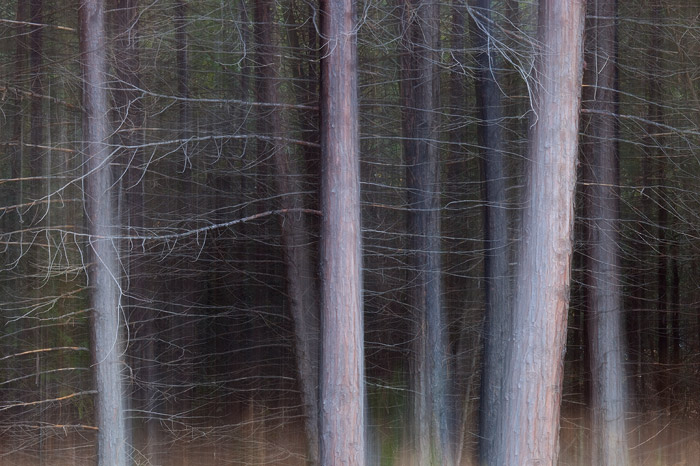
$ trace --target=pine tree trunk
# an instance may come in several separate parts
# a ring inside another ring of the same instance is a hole
[[[588,345],[590,349],[592,428],[592,465],[629,465],[626,424],[626,380],[623,362],[622,285],[620,277],[619,226],[619,169],[616,120],[616,75],[616,2],[612,0],[591,0],[589,4],[587,36],[588,46],[586,61],[588,65],[584,77],[584,108],[591,111],[586,121],[583,156],[585,177],[585,217],[588,222],[588,252],[586,256]]]
[[[308,457],[310,466],[319,464],[318,441],[318,374],[319,312],[315,269],[312,259],[313,255],[309,245],[311,241],[305,212],[292,211],[281,215],[281,238],[286,269],[287,294],[294,325],[297,374],[304,410]],[[293,157],[292,151],[277,139],[285,136],[286,121],[277,107],[262,107],[260,118],[262,134],[273,138],[269,144],[275,170],[276,189],[280,196],[279,209],[290,210],[304,208],[302,195],[303,189],[299,165]],[[256,41],[257,45],[256,62],[259,68],[258,77],[258,101],[277,105],[280,101],[278,90],[280,83],[278,57],[280,53],[275,32],[276,22],[273,14],[274,0],[258,0],[255,7]]]
[[[503,386],[503,415],[498,418],[494,465],[538,464],[553,465],[557,463],[558,451],[559,420],[571,267],[574,190],[575,186],[582,63],[582,44],[584,7],[582,1],[542,0],[539,4],[538,37],[541,49],[537,57],[529,152],[530,156],[522,224],[523,234],[515,285],[513,336],[508,348]]]
[[[320,457],[324,466],[359,466],[365,463],[365,406],[362,287],[361,269],[362,265],[359,182],[359,149],[357,83],[357,46],[355,2],[351,0],[321,0],[321,18],[323,43],[321,70],[321,149],[322,155],[321,200],[322,219],[320,252],[321,270],[321,355],[320,378]]]
[[[506,180],[503,151],[504,141],[500,92],[497,73],[498,66],[495,46],[492,42],[492,29],[491,0],[478,0],[473,37],[477,51],[478,77],[476,88],[477,104],[481,121],[478,130],[481,158],[484,228],[484,266],[485,290],[484,357],[481,386],[480,413],[480,456],[483,463],[494,457],[496,421],[501,415],[501,390],[504,373],[504,362],[511,318],[509,310],[510,283],[508,261],[508,225],[506,199]]]
[[[103,466],[127,466],[125,427],[123,381],[123,345],[120,318],[120,295],[118,245],[110,238],[116,233],[117,221],[109,156],[108,139],[110,135],[107,90],[108,86],[105,42],[104,7],[102,0],[82,0],[80,8],[80,39],[83,73],[83,101],[84,113],[83,122],[84,152],[86,171],[86,212],[90,237],[89,242],[90,262],[88,266],[89,299],[91,310],[91,346],[96,390],[95,409],[98,432],[98,465]]]
[[[413,398],[411,419],[412,437],[415,459],[419,465],[432,464],[434,459],[444,465],[452,464],[451,440],[449,435],[447,393],[449,355],[447,349],[446,326],[443,315],[442,302],[440,205],[440,180],[437,124],[438,74],[435,68],[439,36],[439,4],[434,1],[418,1],[408,1],[404,6],[403,28],[404,42],[407,49],[404,59],[402,86],[404,121],[404,157],[406,166],[409,248],[411,252],[409,280],[410,285],[409,304],[413,317],[415,335],[412,354],[411,379]]]

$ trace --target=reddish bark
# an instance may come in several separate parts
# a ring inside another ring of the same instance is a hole
[[[321,204],[322,213],[320,254],[321,266],[321,355],[320,378],[320,450],[321,462],[324,466],[343,465],[363,465],[365,461],[364,362],[361,267],[362,263],[361,245],[359,181],[359,152],[357,78],[357,47],[355,2],[351,0],[322,0],[321,13],[323,46],[321,70],[321,149],[322,153]]]
[[[523,464],[557,464],[559,420],[571,266],[574,192],[576,172],[582,61],[583,1],[542,0],[539,5],[538,38],[542,48],[537,58],[529,152],[530,156],[522,224],[523,234],[515,285],[513,337],[507,353],[503,391],[503,411],[498,420],[495,455],[490,464],[508,465]]]

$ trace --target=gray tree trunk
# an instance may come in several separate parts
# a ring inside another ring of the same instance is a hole
[[[411,365],[411,386],[413,395],[411,433],[416,463],[420,465],[436,464],[449,465],[453,463],[448,414],[447,391],[448,374],[447,327],[443,317],[442,298],[440,219],[440,181],[438,141],[438,74],[436,69],[439,34],[439,3],[432,0],[407,1],[403,10],[403,38],[406,49],[403,64],[402,94],[404,118],[404,156],[407,172],[409,249],[411,253],[409,280],[411,287],[409,304],[413,317],[415,335]]]
[[[323,46],[321,68],[321,149],[322,153],[321,202],[322,213],[320,255],[321,268],[320,449],[321,464],[325,466],[342,465],[356,466],[365,464],[365,407],[362,288],[361,269],[362,265],[359,182],[359,148],[357,83],[357,46],[355,2],[351,0],[321,0],[321,14]]]
[[[38,25],[43,23],[43,0],[29,0],[29,7],[30,15],[29,19],[32,24],[29,29],[28,41],[29,51],[29,59],[31,83],[30,88],[32,94],[30,110],[30,144],[29,155],[30,177],[35,178],[31,182],[31,201],[37,201],[46,195],[46,181],[42,178],[45,174],[44,165],[44,149],[40,148],[44,143],[45,116],[43,102],[44,89],[43,64],[43,27]],[[45,214],[49,204],[38,203],[34,211],[34,220],[44,220],[34,223],[36,227],[45,224]]]
[[[585,214],[588,224],[588,251],[586,255],[588,315],[587,319],[590,354],[592,425],[592,465],[629,465],[625,411],[627,401],[625,369],[623,364],[622,287],[620,278],[619,235],[619,169],[616,120],[613,115],[616,111],[616,0],[591,0],[588,5],[587,36],[587,54],[583,106],[593,112],[586,118],[584,132]]]
[[[480,406],[480,459],[488,465],[495,452],[496,420],[501,416],[501,390],[504,373],[504,364],[511,317],[509,306],[510,284],[508,257],[508,225],[506,201],[506,180],[503,151],[504,141],[501,102],[497,71],[499,61],[492,36],[493,32],[491,10],[491,0],[477,0],[476,5],[473,36],[477,52],[478,76],[476,91],[480,120],[478,131],[481,159],[484,226],[484,259],[485,295],[484,354]]]
[[[537,56],[529,152],[530,156],[523,216],[521,247],[515,285],[513,335],[508,347],[503,385],[502,415],[498,418],[494,465],[556,464],[558,455],[559,420],[572,252],[573,208],[576,171],[582,63],[582,46],[584,5],[582,1],[542,0],[539,4],[538,37],[541,49]]]
[[[138,0],[117,0],[114,23],[116,36],[114,41],[115,59],[114,65],[118,79],[117,89],[114,93],[116,125],[119,129],[117,141],[120,145],[119,164],[125,175],[121,180],[122,192],[120,199],[123,225],[132,236],[140,234],[144,226],[143,150],[139,147],[144,143],[143,125],[144,121],[143,105],[140,94],[141,83],[140,74],[140,45]],[[140,449],[140,454],[154,466],[162,464],[158,456],[159,434],[159,424],[153,413],[158,411],[158,395],[154,386],[157,380],[155,337],[155,320],[152,312],[146,304],[149,299],[144,258],[131,241],[123,241],[123,249],[128,256],[122,260],[127,269],[127,278],[123,285],[126,295],[124,301],[127,312],[131,339],[127,352],[136,380],[132,401],[135,412],[129,434],[133,447]]]
[[[117,217],[113,199],[113,183],[109,164],[110,150],[107,143],[111,132],[108,105],[106,65],[106,44],[104,22],[104,6],[102,0],[82,0],[80,7],[80,38],[83,72],[83,124],[84,152],[86,171],[86,210],[89,233],[90,262],[88,266],[89,296],[91,311],[92,356],[96,389],[95,408],[98,436],[97,456],[99,466],[125,466],[127,462],[124,405],[121,323],[118,243],[112,239],[116,230]]]

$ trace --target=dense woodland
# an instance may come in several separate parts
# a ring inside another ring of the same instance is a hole
[[[700,456],[700,150],[700,4],[692,0],[320,0],[4,0],[0,10],[0,464],[15,465],[516,465],[694,465]]]

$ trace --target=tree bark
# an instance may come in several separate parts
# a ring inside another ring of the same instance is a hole
[[[318,438],[318,364],[319,320],[318,292],[315,282],[316,273],[312,258],[311,240],[305,215],[294,211],[281,215],[281,238],[286,269],[287,294],[294,325],[297,374],[304,410],[306,435],[309,465],[319,465]],[[301,171],[289,148],[277,140],[285,135],[285,120],[278,109],[262,109],[260,120],[264,135],[272,137],[271,148],[275,174],[276,189],[280,196],[279,209],[292,211],[304,207],[302,195]],[[258,67],[258,101],[275,104],[280,102],[278,90],[280,83],[278,57],[280,53],[274,28],[276,23],[273,13],[274,0],[258,0],[255,5],[256,42],[257,46],[256,60]]]
[[[501,415],[501,390],[504,373],[504,363],[511,316],[508,306],[510,293],[508,257],[508,224],[506,205],[506,180],[503,151],[504,140],[499,82],[497,74],[498,60],[492,36],[491,0],[477,0],[476,18],[473,24],[473,39],[477,50],[478,78],[476,82],[476,94],[480,120],[478,131],[481,158],[484,234],[485,319],[484,324],[484,356],[481,387],[480,412],[480,457],[482,462],[488,464],[495,454],[496,421]]]
[[[320,254],[321,266],[321,353],[320,380],[320,456],[323,466],[344,465],[365,465],[365,407],[362,288],[361,269],[362,264],[359,183],[359,147],[357,83],[357,46],[355,2],[351,0],[321,0],[321,15],[323,44],[321,70],[321,149],[322,153],[321,204],[322,213]]]
[[[585,189],[585,217],[588,223],[588,252],[586,260],[588,342],[590,351],[592,429],[592,465],[629,465],[626,424],[625,420],[627,403],[625,368],[623,364],[622,291],[619,243],[619,170],[616,114],[616,0],[591,0],[589,4],[587,27],[588,48],[586,61],[588,65],[584,77],[584,107],[593,111],[587,118],[583,148]]]
[[[413,346],[411,381],[413,397],[411,427],[415,459],[419,465],[431,465],[434,459],[445,466],[453,463],[448,419],[447,390],[449,357],[447,347],[446,327],[442,306],[442,295],[440,221],[440,180],[437,123],[438,75],[436,68],[439,33],[439,3],[431,0],[407,1],[404,6],[403,31],[406,50],[404,60],[402,84],[404,123],[404,157],[406,165],[409,248],[411,252],[409,281],[411,285],[409,304],[413,317],[415,337]]]
[[[96,390],[95,407],[98,436],[97,456],[99,465],[125,466],[127,462],[122,368],[123,344],[120,327],[120,303],[119,262],[117,246],[113,238],[117,220],[113,203],[112,180],[109,162],[110,154],[107,142],[110,134],[108,107],[104,15],[103,0],[82,0],[80,7],[80,39],[83,73],[83,121],[84,153],[86,169],[86,208],[91,262],[88,267],[89,299],[92,312],[91,319],[92,355]]]
[[[529,152],[530,156],[522,224],[523,234],[515,285],[513,335],[508,347],[502,399],[503,411],[497,422],[496,452],[493,464],[505,465],[526,464],[556,465],[558,454],[559,419],[571,266],[574,192],[575,187],[582,62],[582,45],[584,6],[582,1],[542,0],[539,4],[538,40],[542,48],[537,56]]]

